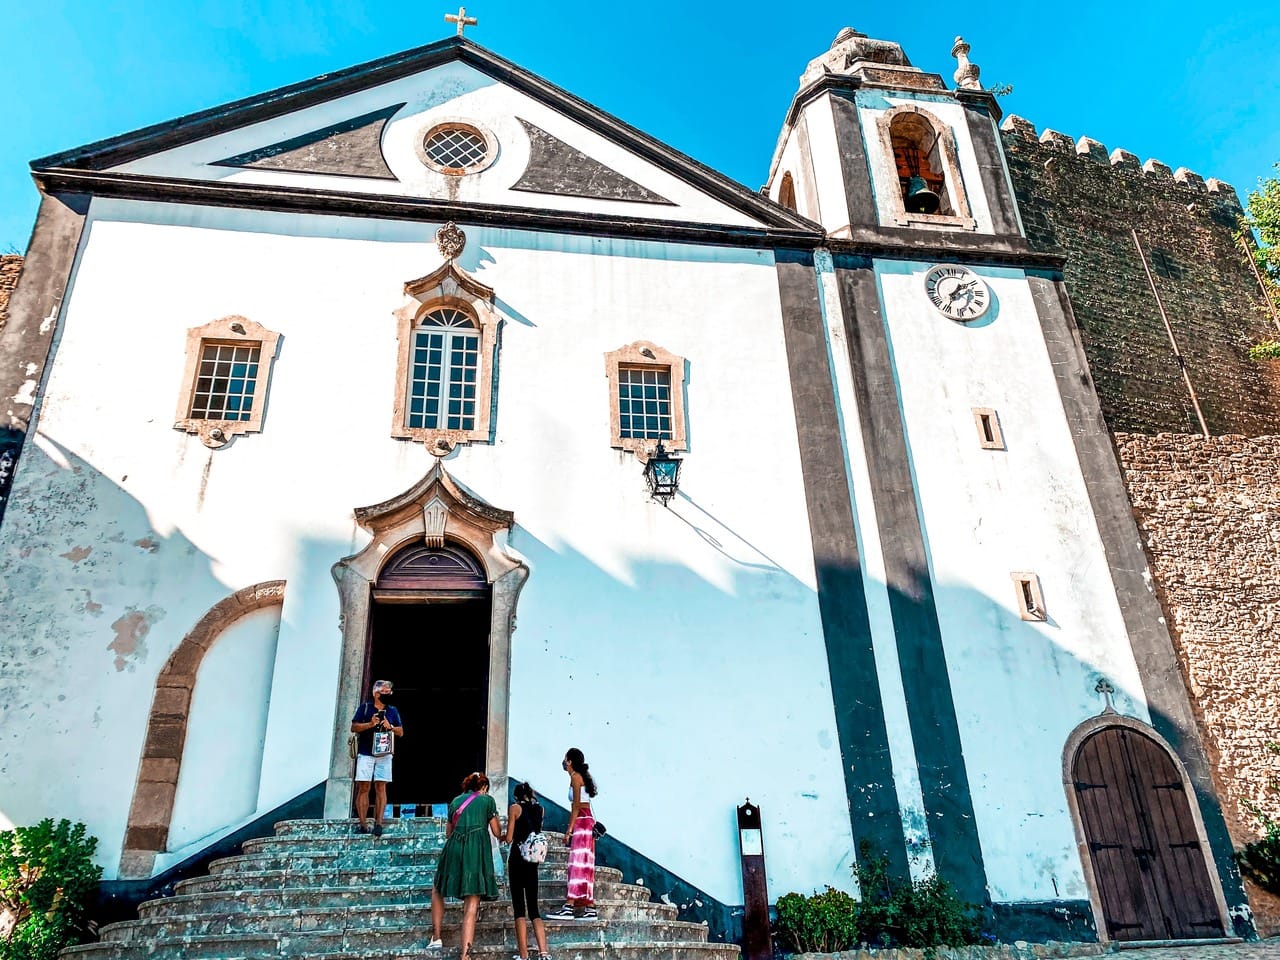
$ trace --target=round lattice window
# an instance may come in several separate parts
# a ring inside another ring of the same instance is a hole
[[[440,172],[453,175],[461,175],[476,172],[491,163],[494,152],[494,144],[492,138],[473,125],[455,122],[437,124],[427,132],[423,141],[423,157],[429,165]]]

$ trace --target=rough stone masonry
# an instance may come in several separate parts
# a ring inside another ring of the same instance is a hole
[[[1280,437],[1158,435],[1114,434],[1134,510],[1199,721],[1230,833],[1238,846],[1260,836],[1263,828],[1249,806],[1280,819],[1280,756],[1272,746],[1280,741],[1280,582]],[[1280,901],[1250,886],[1250,899],[1263,932],[1280,930]]]
[[[15,254],[0,255],[0,331],[2,331],[7,322],[7,312],[10,295],[16,287],[19,276],[24,262],[24,258]]]
[[[1280,431],[1280,369],[1248,360],[1248,347],[1278,334],[1237,237],[1242,209],[1232,186],[1151,160],[1142,165],[1134,154],[1082,137],[1077,141],[1050,129],[1041,134],[1024,118],[1009,115],[1001,126],[1006,154],[1028,240],[1039,250],[1061,249],[1069,256],[1064,275],[1106,419],[1111,429],[1147,433],[1200,431],[1191,403],[1130,231],[1137,231],[1212,434],[1266,435]]]

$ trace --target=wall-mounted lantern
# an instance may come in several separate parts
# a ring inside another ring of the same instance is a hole
[[[644,475],[650,490],[651,499],[659,500],[665,507],[678,490],[680,469],[682,461],[667,452],[660,439],[656,448],[645,464]]]
[[[743,960],[770,960],[773,956],[769,912],[769,901],[767,889],[760,808],[748,800],[736,809],[739,833],[744,904],[743,945]]]

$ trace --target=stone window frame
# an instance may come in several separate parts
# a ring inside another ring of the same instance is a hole
[[[497,380],[497,342],[501,319],[494,307],[494,291],[461,271],[449,260],[433,273],[405,284],[406,301],[395,313],[398,345],[391,437],[424,443],[430,451],[446,453],[459,444],[491,441],[493,436],[492,420]],[[480,338],[475,424],[472,430],[452,430],[441,428],[411,427],[407,425],[408,394],[414,337],[423,318],[441,306],[460,310],[475,322]]]
[[[471,119],[450,116],[436,119],[421,129],[414,140],[415,152],[420,162],[429,169],[444,176],[454,178],[473,175],[488,169],[497,160],[499,144],[495,134],[487,127]],[[426,143],[429,138],[445,128],[460,128],[483,139],[485,143],[485,156],[481,161],[468,167],[456,168],[443,166],[428,156],[426,149]]]
[[[1044,622],[1048,620],[1040,579],[1036,573],[1028,571],[1014,571],[1011,575],[1015,588],[1017,606],[1022,621]]]
[[[638,341],[604,354],[609,393],[610,433],[610,447],[632,452],[641,462],[646,462],[659,441],[644,438],[622,437],[619,393],[620,369],[624,367],[663,370],[668,371],[671,385],[672,426],[670,439],[661,441],[667,451],[688,451],[685,401],[686,375],[686,359],[648,341]]]
[[[119,870],[121,879],[143,879],[151,877],[157,855],[166,851],[183,758],[193,692],[203,658],[226,630],[247,615],[269,606],[283,606],[286,581],[273,579],[243,588],[213,605],[177,645],[157,677],[135,787],[126,824]]]
[[[999,450],[1005,450],[1006,448],[998,413],[994,408],[973,408],[972,411],[979,438],[980,447],[984,449]]]
[[[186,357],[174,427],[187,433],[198,435],[202,443],[213,449],[224,447],[236,436],[261,432],[274,364],[282,335],[240,315],[230,315],[188,330],[185,345]],[[201,359],[205,345],[218,342],[240,345],[257,345],[259,349],[259,372],[255,389],[255,403],[248,420],[226,420],[191,417],[191,412]]]
[[[882,173],[890,181],[882,185],[888,201],[888,210],[881,204],[881,215],[887,212],[895,224],[901,226],[928,226],[977,230],[977,221],[972,215],[960,170],[956,139],[951,127],[935,115],[917,104],[900,104],[877,116],[877,129],[884,161]],[[907,213],[899,187],[895,156],[893,149],[891,129],[894,119],[905,114],[915,114],[931,126],[937,136],[938,151],[943,163],[943,174],[955,215]]]

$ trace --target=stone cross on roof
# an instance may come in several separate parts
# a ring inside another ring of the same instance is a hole
[[[473,26],[478,24],[477,18],[473,17],[467,17],[465,7],[460,7],[457,14],[446,14],[444,18],[447,22],[457,23],[457,36],[464,36],[464,30],[466,26]]]

